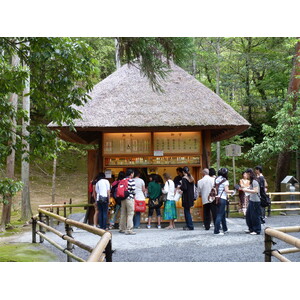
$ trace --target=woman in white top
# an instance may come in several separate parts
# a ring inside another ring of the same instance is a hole
[[[219,202],[217,206],[217,214],[215,223],[214,234],[219,235],[223,235],[228,232],[228,231],[225,214],[226,206],[227,202],[228,194],[234,192],[233,190],[229,190],[228,171],[226,168],[221,168],[218,172],[218,176],[216,179],[216,184],[219,184],[218,193],[218,197],[220,197]],[[220,232],[220,228],[222,223],[222,228],[223,232]]]
[[[169,220],[169,226],[164,229],[173,229],[175,228],[175,224],[174,220],[178,218],[177,217],[176,203],[174,199],[175,191],[175,185],[173,181],[172,182],[171,177],[168,173],[164,173],[163,175],[165,182],[164,188],[163,188],[162,192],[167,195],[167,199],[164,206],[164,211],[163,216],[164,220]]]
[[[105,230],[107,229],[108,209],[110,194],[110,185],[109,180],[105,179],[105,175],[102,171],[100,174],[99,172],[99,180],[96,184],[95,188],[97,196],[96,201],[97,199],[98,214],[99,226],[100,228]]]
[[[135,199],[141,201],[145,201],[145,194],[146,190],[145,188],[145,184],[144,180],[140,178],[140,174],[139,170],[135,170],[134,172],[134,176],[133,180],[135,181]],[[140,228],[140,218],[141,212],[135,212],[134,215],[133,219],[134,227],[135,228],[137,229]]]

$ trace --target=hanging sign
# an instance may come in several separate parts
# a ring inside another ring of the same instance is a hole
[[[229,144],[231,145],[225,146],[226,154],[226,156],[231,156],[233,157],[242,155],[241,154],[241,146],[239,145],[233,144]]]
[[[155,150],[154,152],[154,156],[164,156],[164,151],[159,150]]]

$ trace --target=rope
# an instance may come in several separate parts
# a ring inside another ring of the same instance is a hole
[[[271,254],[273,251],[277,251],[280,255],[282,253],[277,249],[273,249],[269,250],[266,250],[262,253],[271,257],[273,255]]]

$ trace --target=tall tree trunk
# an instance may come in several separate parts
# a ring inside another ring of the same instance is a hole
[[[216,66],[216,94],[219,95],[220,95],[220,58],[221,60],[220,51],[220,38],[217,38],[216,51],[218,62]],[[217,166],[217,170],[221,169],[220,168],[220,152],[221,150],[220,141],[218,141],[216,147],[217,145],[217,160],[216,164]]]
[[[27,114],[28,120],[22,119],[22,125],[23,147],[24,153],[22,154],[21,173],[22,181],[24,185],[23,188],[22,194],[21,217],[21,221],[27,221],[31,218],[32,214],[30,202],[29,175],[30,174],[29,155],[30,147],[28,141],[25,139],[29,137],[28,127],[30,124],[30,95],[29,97],[30,89],[30,76],[28,72],[28,77],[25,84],[25,88],[23,92],[23,109]]]
[[[116,69],[122,68],[121,67],[121,61],[120,57],[119,44],[117,39],[115,39],[115,55],[116,65]]]
[[[248,108],[248,119],[249,123],[252,123],[252,107],[250,89],[250,56],[252,39],[250,36],[250,38],[246,38],[247,42],[248,42],[246,50],[246,64],[245,62],[246,70],[246,79],[245,81],[246,87],[245,86],[247,102]]]
[[[12,138],[10,142],[11,147],[12,145],[11,154],[7,157],[6,168],[6,176],[9,178],[14,179],[15,167],[15,151],[14,146],[16,143],[16,136],[15,132],[16,128],[16,119],[14,118],[10,121],[12,121]],[[9,224],[11,219],[11,214],[12,198],[13,197],[9,196],[5,199],[9,202],[7,204],[3,204],[2,214],[0,227],[0,231],[4,231],[7,224]],[[14,93],[10,95],[9,101],[11,104],[15,112],[17,111],[18,103],[18,95]],[[20,59],[17,55],[13,55],[12,60],[12,66],[14,67],[18,67],[20,63]]]
[[[53,205],[55,203],[56,189],[56,176],[57,162],[57,158],[56,153],[58,152],[55,152],[55,155],[53,161],[53,167],[52,184],[52,201]],[[57,137],[56,139],[56,147],[57,145]]]
[[[293,63],[293,67],[292,71],[289,85],[288,90],[288,95],[289,97],[292,93],[293,94],[292,101],[291,99],[293,106],[293,112],[296,108],[296,106],[298,99],[298,95],[300,84],[300,40],[298,37],[298,42],[296,46],[296,52]],[[276,191],[281,191],[280,184],[283,178],[287,176],[290,169],[290,162],[292,157],[292,153],[288,151],[283,151],[285,152],[280,153],[278,158],[276,170],[276,176],[275,183]]]

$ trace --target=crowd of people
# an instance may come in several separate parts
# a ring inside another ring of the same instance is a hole
[[[229,196],[239,192],[240,212],[244,215],[248,229],[244,231],[253,235],[260,234],[262,225],[266,216],[265,208],[261,207],[261,196],[266,195],[267,183],[262,173],[262,166],[257,166],[254,170],[249,168],[242,173],[242,177],[234,189],[229,189],[228,169],[224,168],[219,169],[217,173],[213,168],[206,168],[202,170],[203,178],[196,182],[187,166],[183,168],[177,168],[177,175],[173,181],[169,173],[164,173],[162,177],[157,174],[150,174],[147,186],[138,169],[129,169],[119,172],[118,177],[110,184],[103,172],[99,173],[90,184],[91,201],[95,206],[94,226],[107,230],[116,228],[117,215],[120,213],[119,232],[128,235],[136,234],[134,228],[140,228],[141,220],[141,213],[146,212],[148,207],[148,221],[146,227],[150,230],[154,211],[157,219],[157,228],[161,229],[162,219],[168,221],[169,225],[163,229],[169,230],[174,229],[177,216],[176,202],[180,197],[184,212],[185,224],[182,230],[194,230],[194,226],[191,211],[195,201],[200,195],[203,203],[203,225],[205,230],[209,230],[213,226],[215,235],[224,235],[229,231],[226,221],[226,209]],[[117,196],[118,185],[124,182],[128,185],[126,189],[127,193],[125,199],[120,200]],[[214,186],[217,190],[216,200],[210,201],[210,193]],[[148,198],[148,203],[146,206],[146,198]],[[112,203],[109,199],[114,199]]]

